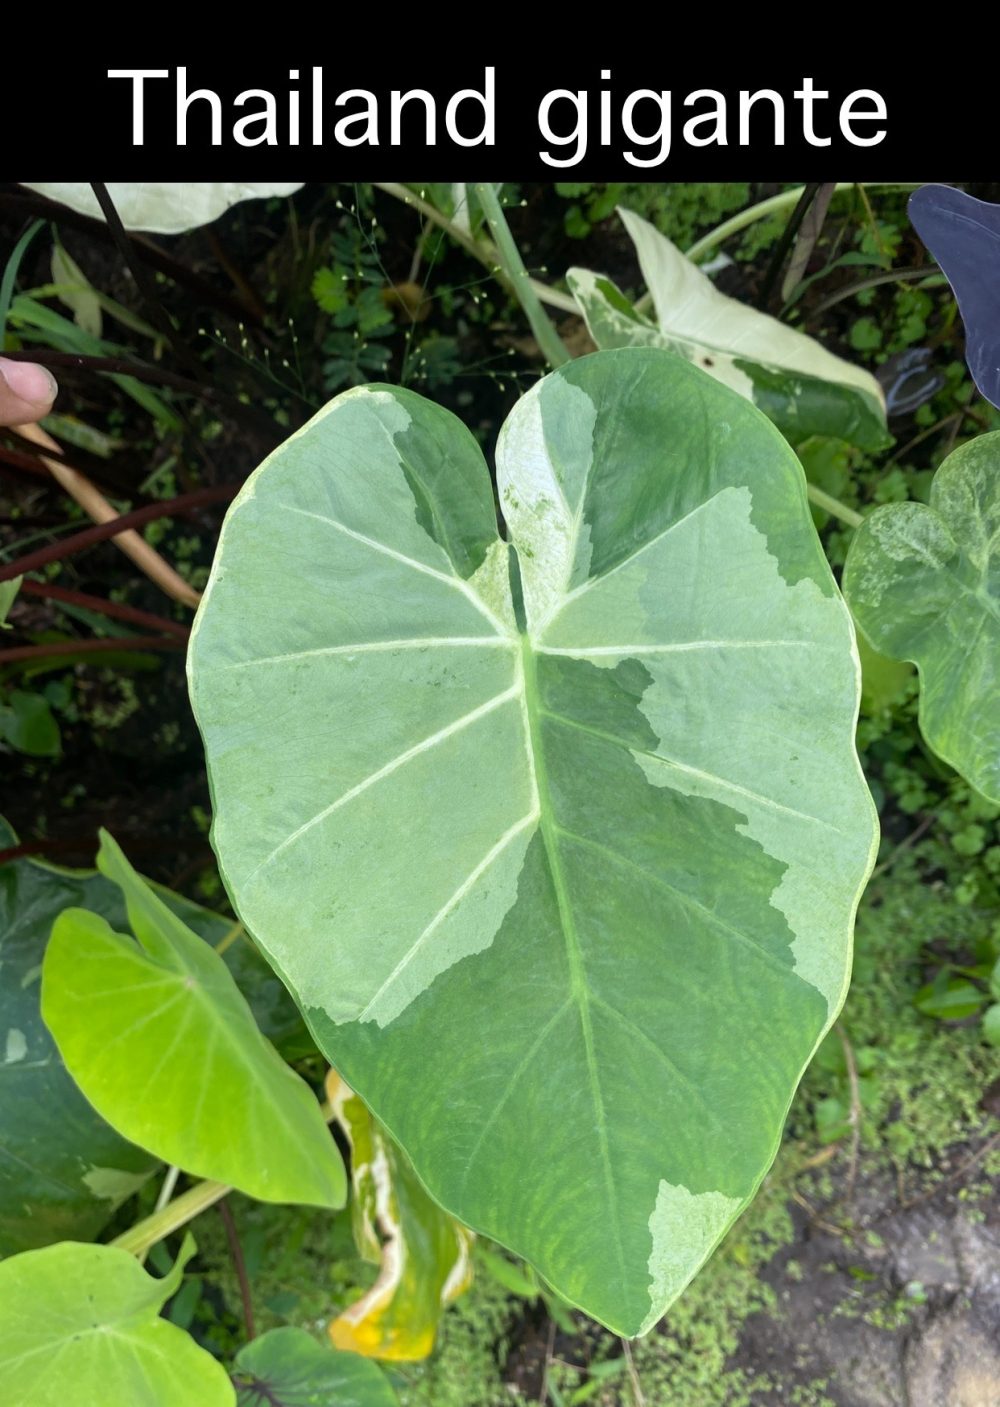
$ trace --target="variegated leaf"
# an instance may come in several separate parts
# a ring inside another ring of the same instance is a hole
[[[644,1332],[683,1288],[754,1193],[773,1156],[799,1075],[844,1000],[854,911],[874,851],[874,815],[853,748],[859,673],[852,628],[810,520],[802,468],[784,440],[749,403],[676,355],[634,347],[578,359],[545,378],[513,408],[496,448],[500,501],[511,541],[498,537],[490,479],[476,440],[452,415],[404,389],[371,387],[340,395],[253,475],[229,513],[188,656],[193,702],[205,741],[216,807],[214,840],[224,876],[243,919],[297,995],[321,1047],[412,1161],[418,1177],[449,1212],[532,1262],[561,1295],[624,1334]]]
[[[379,1276],[368,1292],[329,1324],[330,1336],[336,1348],[380,1359],[401,1361],[422,1359],[432,1351],[442,1309],[470,1285],[472,1234],[433,1202],[415,1176],[405,1156],[338,1075],[331,1071],[327,1080],[327,1091],[335,1116],[351,1146],[352,1218],[357,1249],[367,1260],[380,1266]]]
[[[850,548],[844,574],[844,589],[859,626],[878,650],[893,659],[914,661],[920,674],[919,720],[928,745],[990,800],[1000,803],[1000,431],[978,436],[952,453],[934,474],[928,505],[914,502],[885,505],[875,510],[858,529]]]
[[[568,270],[567,281],[598,347],[659,346],[684,357],[755,404],[774,422],[794,445],[813,435],[834,436],[871,451],[892,443],[887,431],[884,394],[872,374],[834,355],[814,339],[748,305],[721,293],[703,272],[651,224],[629,210],[619,210],[633,243],[656,311],[656,322],[640,315],[611,280],[579,267]]]

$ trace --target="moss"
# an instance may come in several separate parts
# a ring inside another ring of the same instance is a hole
[[[928,844],[900,857],[888,874],[874,881],[858,915],[853,985],[841,1020],[858,1066],[861,1109],[861,1149],[870,1164],[892,1168],[903,1177],[935,1167],[944,1151],[982,1123],[981,1095],[995,1072],[996,1054],[983,1039],[979,1024],[945,1023],[917,1011],[913,996],[928,977],[928,965],[938,965],[946,955],[957,961],[991,940],[995,909],[957,905],[948,878],[930,878],[928,866],[940,864],[939,846]],[[815,1111],[832,1099],[849,1113],[850,1091],[843,1045],[834,1033],[825,1042],[807,1075],[793,1111],[791,1131],[808,1139],[816,1127]]]
[[[395,1376],[401,1407],[510,1407],[516,1400],[504,1382],[501,1367],[506,1358],[505,1338],[513,1315],[519,1308],[517,1301],[486,1275],[479,1274],[471,1289],[444,1316],[434,1354],[426,1362],[402,1366]]]
[[[792,1224],[780,1190],[781,1170],[779,1169],[713,1258],[652,1334],[632,1347],[636,1368],[649,1407],[749,1407],[759,1384],[741,1369],[729,1367],[729,1360],[737,1348],[742,1324],[750,1313],[774,1311],[777,1302],[774,1291],[760,1277],[758,1272],[792,1236]],[[627,1388],[615,1402],[630,1403]]]

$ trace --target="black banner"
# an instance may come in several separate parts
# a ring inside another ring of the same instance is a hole
[[[6,176],[30,175],[52,179],[286,179],[425,179],[776,180],[808,175],[857,180],[989,179],[997,162],[989,83],[964,68],[959,97],[897,58],[865,57],[863,44],[849,64],[814,54],[796,65],[782,59],[741,66],[737,77],[714,60],[708,46],[683,62],[655,59],[616,64],[608,60],[469,61],[461,67],[397,59],[392,51],[316,64],[314,44],[280,63],[257,58],[221,63],[191,58],[171,68],[149,57],[154,43],[129,43],[100,64],[71,55],[48,59],[43,93],[36,72],[13,64],[4,74]]]

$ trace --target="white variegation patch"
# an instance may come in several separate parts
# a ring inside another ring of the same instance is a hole
[[[619,292],[605,279],[600,279],[590,271],[572,267],[567,274],[567,281],[596,344],[602,348],[637,346],[659,347],[682,357],[752,402],[754,398],[753,381],[744,369],[738,367],[734,356],[699,339],[665,330],[637,314],[631,316],[615,303],[614,296]]]
[[[1000,711],[997,707],[1000,651],[1000,433],[992,432],[973,439],[952,452],[936,472],[927,504],[912,502],[884,505],[868,516],[852,540],[844,573],[844,590],[859,625],[874,647],[889,658],[914,662],[920,673],[919,727],[930,747],[990,801],[1000,801]]]
[[[845,916],[836,897],[851,885],[870,848],[870,832],[858,824],[858,792],[831,793],[825,781],[832,770],[861,776],[850,732],[818,740],[815,722],[830,701],[831,676],[821,662],[855,650],[851,623],[842,601],[806,579],[789,586],[751,517],[752,495],[748,488],[726,488],[616,567],[570,594],[540,643],[542,650],[612,668],[626,658],[639,659],[653,678],[639,705],[659,739],[654,753],[634,754],[650,784],[719,801],[746,817],[737,827],[787,868],[770,901],[789,922],[795,972],[822,992],[832,1013],[843,999]],[[839,685],[846,714],[854,708],[860,672],[855,653],[856,677],[844,676]],[[827,863],[816,866],[817,845],[826,850]]]
[[[651,1313],[639,1332],[646,1333],[662,1316],[665,1306],[672,1302],[695,1276],[735,1217],[741,1204],[739,1199],[711,1191],[695,1194],[684,1187],[661,1180],[655,1206],[649,1218],[652,1247],[649,1259]]]
[[[539,383],[519,401],[499,432],[496,456],[498,488],[502,510],[518,553],[528,625],[533,635],[560,609],[575,580],[586,578],[590,560],[589,528],[584,519],[586,488],[592,461],[592,438],[597,409],[585,391],[557,377]],[[553,458],[553,444],[558,447],[559,462]]]

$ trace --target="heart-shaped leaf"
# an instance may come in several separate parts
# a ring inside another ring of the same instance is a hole
[[[581,358],[542,380],[511,412],[496,449],[500,498],[512,540],[499,539],[488,471],[474,437],[450,414],[408,391],[384,387],[345,392],[284,444],[248,482],[228,516],[189,652],[193,702],[205,741],[216,807],[214,845],[241,916],[291,986],[330,1060],[408,1154],[421,1181],[449,1212],[532,1262],[561,1295],[624,1334],[645,1331],[686,1284],[753,1194],[773,1156],[800,1072],[844,999],[854,909],[872,859],[875,818],[853,747],[859,672],[851,625],[811,523],[801,467],[785,441],[751,404],[664,350],[628,349]]]
[[[236,1357],[234,1374],[238,1407],[397,1407],[398,1400],[382,1372],[375,1363],[358,1355],[324,1347],[303,1330],[291,1327],[273,1329],[245,1346]]]
[[[924,185],[911,195],[907,211],[918,235],[940,265],[956,297],[966,332],[966,360],[980,393],[995,406],[1000,407],[1000,205],[983,202],[952,186]]]
[[[851,543],[844,574],[844,589],[858,625],[883,655],[916,663],[920,676],[919,725],[930,747],[991,801],[1000,802],[1000,442],[1000,431],[980,436],[956,449],[934,473],[928,505],[912,502],[885,505],[875,510],[858,529]]]
[[[65,1242],[17,1255],[0,1263],[0,1402],[18,1407],[138,1407],[235,1407],[235,1393],[224,1367],[180,1329],[158,1315],[162,1306],[180,1287],[184,1265],[195,1249],[189,1237],[171,1271],[161,1280],[152,1279],[129,1253],[116,1247]]]
[[[140,1146],[196,1175],[225,1182],[261,1200],[340,1207],[346,1199],[346,1173],[314,1095],[264,1038],[222,958],[187,928],[130,866],[112,838],[103,832],[98,867],[122,889],[136,941],[115,932],[101,916],[79,909],[66,910],[56,921],[43,963],[42,1012],[67,1067],[87,1098],[111,1125]]]
[[[634,244],[656,312],[656,323],[639,314],[612,281],[585,269],[570,268],[566,279],[596,344],[601,348],[657,345],[684,357],[758,406],[795,445],[814,435],[833,436],[868,450],[879,450],[892,442],[887,430],[884,397],[878,382],[869,372],[832,354],[816,340],[742,302],[722,294],[709,278],[654,226],[629,210],[618,211]]]
[[[113,923],[124,922],[124,907],[118,889],[95,871],[70,871],[23,857],[0,866],[0,1106],[0,1256],[64,1239],[95,1237],[124,1198],[136,1191],[157,1166],[157,1160],[124,1140],[101,1119],[69,1076],[40,1014],[41,968],[53,921],[67,906],[78,904],[103,914]],[[164,895],[204,937],[220,938],[232,927],[227,921],[163,890]],[[16,846],[18,837],[0,818],[0,847]]]
[[[87,909],[120,930],[128,923],[120,888],[96,871],[70,870],[21,857],[0,866],[0,1256],[65,1239],[87,1239],[97,1235],[120,1203],[140,1186],[157,1166],[157,1160],[120,1137],[97,1113],[68,1074],[40,1012],[42,962],[54,920],[71,905]],[[308,1048],[302,1020],[282,984],[248,940],[233,941],[234,923],[158,886],[159,897],[204,941],[225,945],[225,960],[249,1002],[262,1032],[290,1058]],[[15,846],[18,838],[0,817],[0,847]]]

